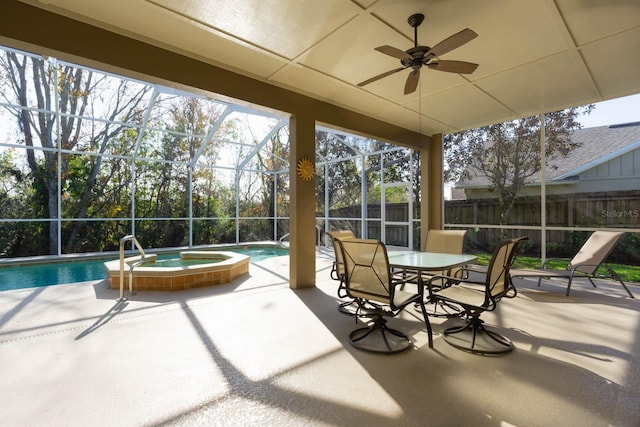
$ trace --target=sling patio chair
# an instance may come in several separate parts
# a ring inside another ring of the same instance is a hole
[[[342,283],[342,277],[344,273],[344,269],[343,265],[342,256],[336,242],[336,239],[352,239],[356,238],[352,230],[333,230],[325,233],[329,236],[333,245],[335,257],[330,274],[330,277],[334,280],[338,280]]]
[[[432,229],[428,231],[426,241],[424,247],[423,252],[436,253],[463,254],[464,239],[468,230],[448,230]],[[456,274],[457,268],[452,271],[433,272],[436,274],[451,276],[459,276]]]
[[[484,322],[480,317],[483,312],[495,310],[499,301],[503,298],[512,298],[516,296],[517,292],[510,278],[509,271],[519,247],[528,237],[519,237],[502,242],[494,250],[484,280],[470,280],[467,275],[460,276],[465,278],[445,276],[434,276],[427,283],[430,299],[434,301],[440,301],[461,306],[466,316],[465,323],[461,326],[456,326],[445,329],[443,333],[444,340],[453,347],[476,354],[502,354],[512,351],[513,345],[509,339],[484,326]],[[447,280],[451,285],[442,288],[430,286],[433,282],[438,283],[442,280]]]
[[[388,326],[385,317],[396,317],[409,304],[418,303],[421,308],[428,335],[429,347],[432,347],[432,330],[424,304],[421,288],[416,292],[409,292],[399,289],[405,282],[391,273],[386,246],[381,241],[368,239],[346,239],[337,241],[343,255],[345,270],[344,281],[347,294],[357,302],[356,323],[362,319],[368,324],[352,331],[349,336],[350,343],[357,349],[377,353],[395,353],[408,349],[412,344],[411,340],[405,333]],[[360,310],[364,310],[364,315],[360,315]]]
[[[432,229],[427,232],[427,237],[423,252],[440,253],[463,254],[463,250],[464,238],[468,230],[446,230]],[[430,315],[438,317],[443,316],[447,317],[460,315],[462,311],[457,307],[441,301],[428,305],[428,307],[433,307],[433,312],[428,311]],[[460,268],[446,271],[435,271],[430,273],[426,280],[431,276],[436,275],[459,277],[461,272]],[[432,287],[438,286],[441,288],[447,286],[447,282],[442,279],[439,283],[432,281]],[[442,314],[438,313],[438,308],[442,308]]]
[[[327,232],[327,234],[330,238],[334,248],[335,259],[332,265],[332,269],[329,276],[334,280],[339,281],[337,293],[339,298],[348,300],[339,304],[338,309],[341,313],[352,315],[356,314],[358,301],[349,297],[346,291],[344,281],[344,274],[345,272],[342,252],[338,244],[339,240],[356,238],[352,230],[335,230]]]
[[[572,283],[574,278],[579,277],[586,277],[594,288],[596,286],[592,279],[597,277],[614,279],[619,282],[631,298],[635,298],[620,276],[605,262],[607,258],[619,240],[626,233],[622,232],[602,231],[595,231],[583,245],[578,252],[572,259],[554,258],[547,259],[543,264],[541,269],[513,269],[511,272],[512,277],[517,277],[521,278],[530,277],[538,277],[538,286],[540,286],[542,279],[558,279],[567,280],[567,285],[566,296],[569,296]],[[549,262],[555,260],[569,261],[566,269],[552,269],[546,267]]]

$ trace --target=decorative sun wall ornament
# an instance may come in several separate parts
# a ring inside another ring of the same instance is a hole
[[[302,157],[298,162],[297,167],[297,173],[299,177],[305,181],[311,180],[315,174],[315,168],[313,163],[307,158]]]

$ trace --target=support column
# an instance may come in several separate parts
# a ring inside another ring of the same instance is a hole
[[[429,175],[429,229],[443,229],[444,225],[444,197],[443,156],[443,138],[442,134],[436,134],[432,136],[430,153],[428,165],[429,169],[428,173]]]
[[[290,227],[290,287],[297,289],[315,286],[316,272],[315,245],[316,236],[315,211],[316,201],[315,194],[316,186],[315,177],[304,181],[297,173],[297,166],[299,161],[304,158],[310,160],[315,166],[315,120],[310,115],[297,115],[290,118]]]
[[[443,202],[444,198],[443,183],[443,139],[441,134],[436,134],[431,137],[431,142],[428,149],[424,149],[420,151],[421,197],[421,204],[420,208],[421,220],[421,230],[420,235],[422,249],[426,242],[427,233],[429,229],[442,229],[444,226],[444,206]]]

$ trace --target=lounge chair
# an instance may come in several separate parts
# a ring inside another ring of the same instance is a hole
[[[618,274],[606,263],[606,259],[613,249],[619,240],[625,234],[624,232],[596,231],[588,239],[572,259],[554,258],[547,259],[543,264],[541,269],[511,269],[511,276],[520,278],[529,277],[538,277],[538,286],[540,286],[542,279],[560,279],[567,280],[567,285],[566,296],[569,295],[571,287],[574,277],[586,277],[593,286],[597,287],[591,278],[597,277],[610,278],[619,282],[627,292],[631,298],[635,298]],[[559,260],[570,261],[565,269],[553,269],[547,268],[548,261]],[[595,275],[601,266],[600,273],[604,270],[606,274]]]

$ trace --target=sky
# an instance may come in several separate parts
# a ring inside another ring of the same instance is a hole
[[[600,126],[633,122],[640,122],[640,94],[624,97],[602,102],[596,104],[590,115],[585,115],[579,118],[580,123],[586,128]]]

